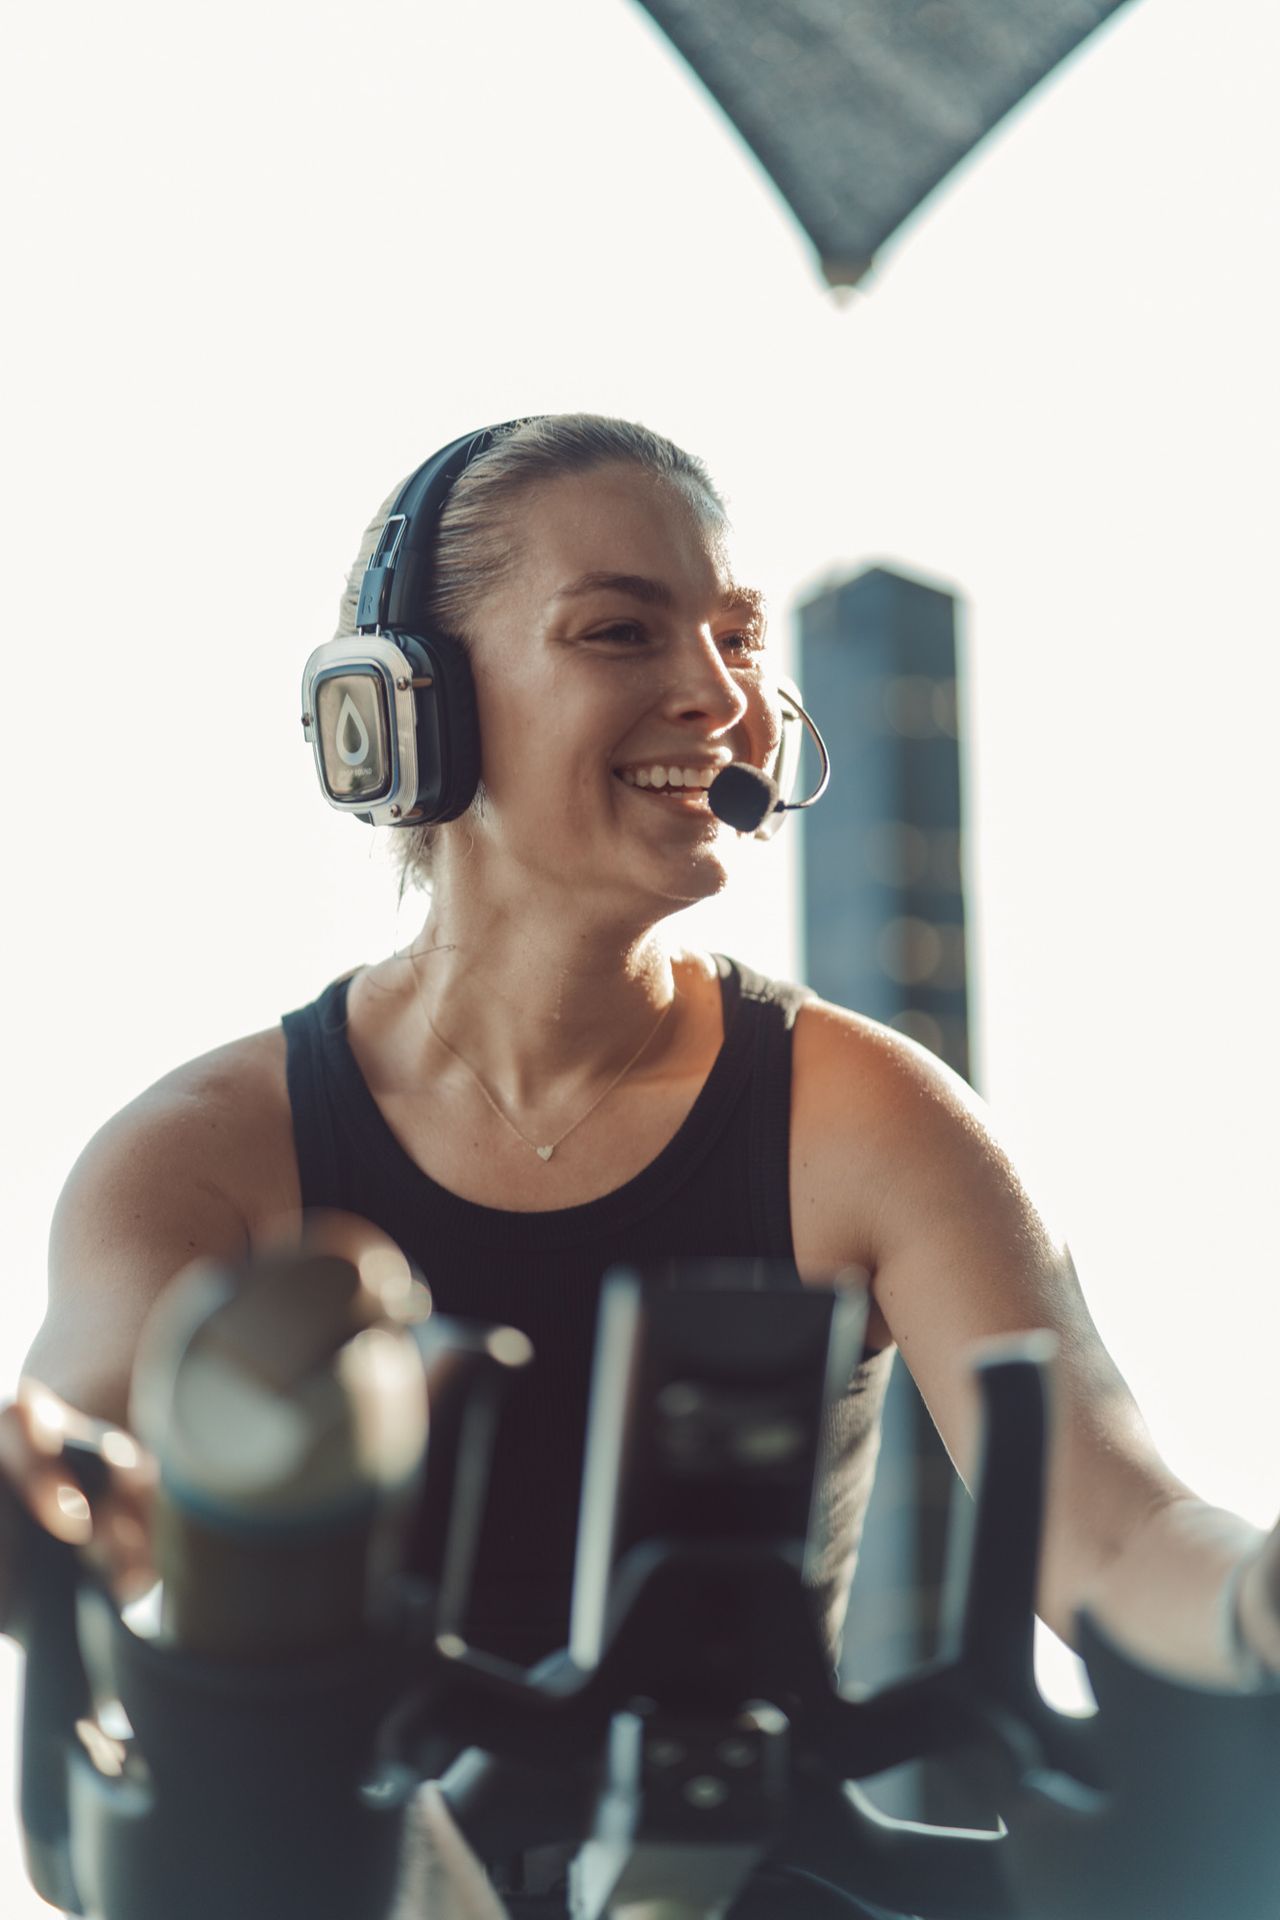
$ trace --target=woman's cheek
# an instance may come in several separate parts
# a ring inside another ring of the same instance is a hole
[[[754,741],[758,750],[752,757],[755,764],[763,766],[768,764],[777,753],[782,738],[782,713],[781,704],[776,695],[762,686],[752,714]]]

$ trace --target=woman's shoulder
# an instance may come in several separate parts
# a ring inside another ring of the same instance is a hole
[[[164,1111],[172,1117],[197,1110],[244,1111],[248,1116],[261,1101],[285,1096],[285,1039],[281,1024],[229,1040],[168,1070],[121,1111],[143,1116],[153,1111]]]
[[[770,976],[740,959],[717,955],[696,956],[714,976],[717,967],[733,969],[748,995],[783,1005],[794,1028],[792,1047],[793,1084],[813,1103],[835,1106],[837,1113],[860,1119],[866,1102],[873,1102],[882,1113],[888,1104],[913,1108],[923,1101],[969,1122],[985,1113],[984,1104],[971,1086],[934,1054],[904,1033],[858,1010],[824,999],[798,977]]]
[[[939,1057],[906,1034],[862,1012],[823,999],[806,988],[798,1009],[795,1042],[797,1066],[819,1083],[838,1083],[855,1071],[859,1081],[883,1097],[894,1093],[913,1102],[925,1098],[973,1115],[983,1110],[983,1103],[971,1086]]]
[[[127,1191],[199,1188],[219,1193],[248,1224],[296,1204],[297,1183],[285,1065],[284,1031],[277,1025],[227,1042],[172,1068],[131,1100],[100,1127],[81,1155],[68,1186]]]
[[[873,1287],[868,1339],[879,1347],[900,1336],[884,1317],[878,1289],[887,1264],[919,1242],[941,1215],[979,1219],[991,1236],[1015,1236],[1034,1225],[1011,1159],[997,1138],[984,1102],[960,1076],[918,1043],[866,1014],[811,996],[797,1014],[793,1049],[792,1126],[792,1217],[800,1270],[819,1277],[843,1268],[862,1267]]]
[[[128,1385],[139,1328],[157,1295],[173,1276],[195,1258],[238,1259],[261,1231],[298,1208],[298,1183],[285,1086],[283,1035],[274,1028],[229,1042],[171,1070],[110,1118],[84,1147],[65,1183],[51,1222],[49,1257],[49,1309],[26,1366],[75,1405],[120,1422],[126,1417]]]
[[[864,1194],[902,1193],[934,1176],[945,1162],[998,1151],[987,1105],[961,1076],[919,1043],[868,1015],[814,996],[805,999],[797,1014],[793,1046],[793,1123],[819,1182],[834,1194],[847,1190],[851,1169],[856,1168]]]

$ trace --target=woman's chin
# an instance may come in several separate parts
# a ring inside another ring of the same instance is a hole
[[[684,856],[678,860],[671,857],[647,862],[649,883],[660,898],[669,904],[668,911],[674,911],[720,895],[730,883],[732,875],[730,860],[731,848],[725,848],[718,837],[696,848],[686,849]]]

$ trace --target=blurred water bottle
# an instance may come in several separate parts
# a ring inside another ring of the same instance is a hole
[[[424,1365],[411,1328],[430,1309],[427,1289],[403,1276],[388,1285],[364,1278],[349,1260],[319,1253],[275,1253],[238,1266],[202,1261],[185,1270],[161,1296],[146,1325],[136,1361],[131,1406],[131,1427],[160,1463],[153,1543],[159,1579],[159,1637],[191,1652],[253,1658],[318,1650],[355,1639],[383,1613],[421,1482],[428,1433]]]

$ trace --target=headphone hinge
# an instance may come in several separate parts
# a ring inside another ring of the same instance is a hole
[[[362,580],[355,622],[357,631],[380,633],[386,615],[391,579],[408,521],[406,514],[392,514],[384,524]]]

